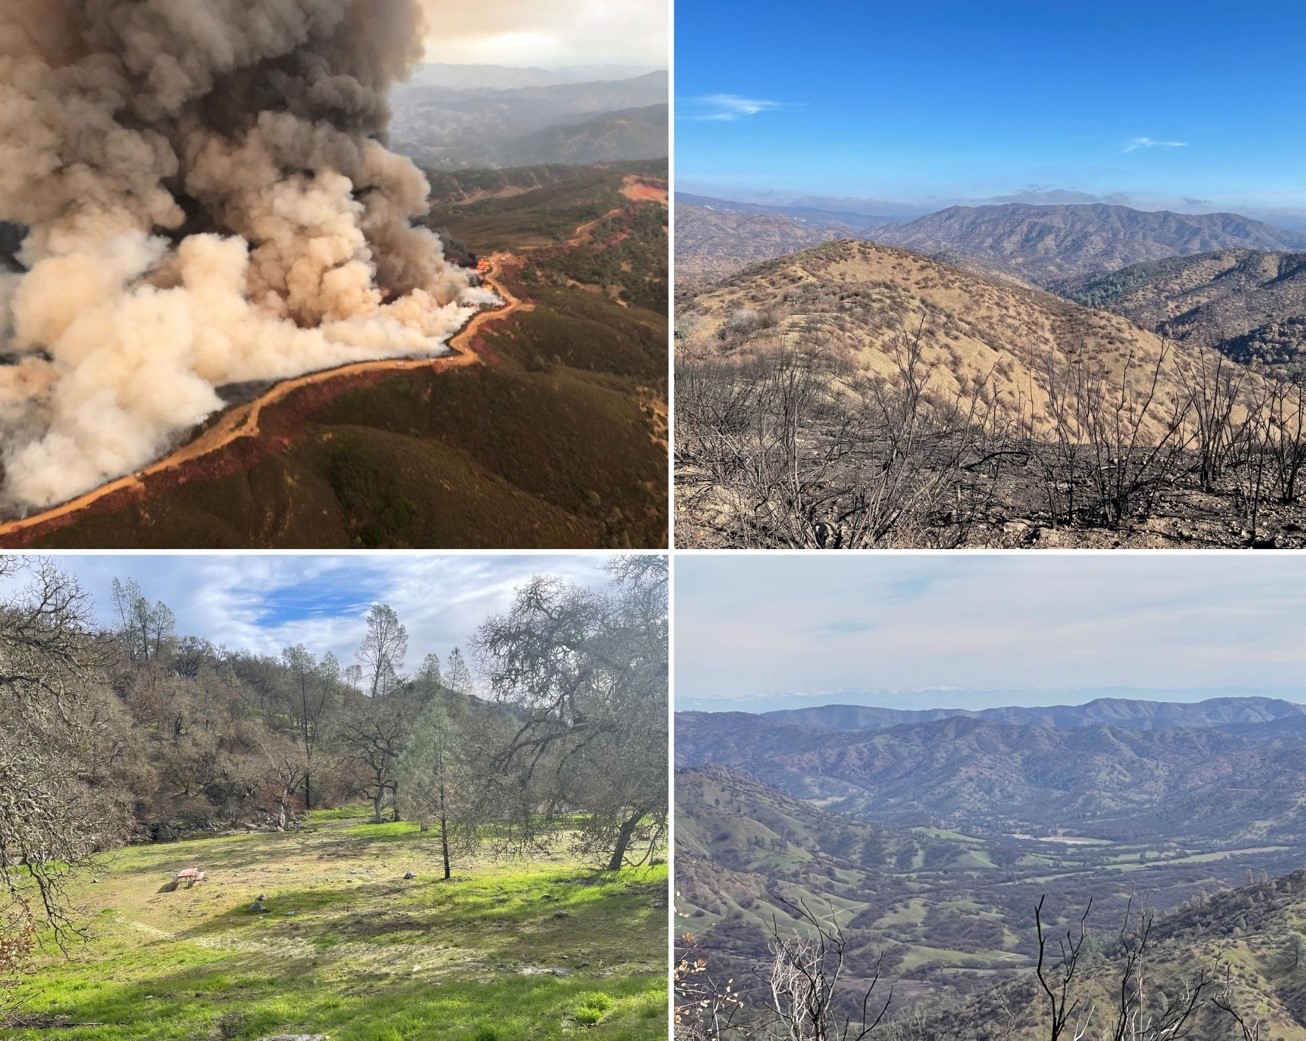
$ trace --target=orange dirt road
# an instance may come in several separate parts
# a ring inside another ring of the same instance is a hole
[[[505,306],[492,310],[479,311],[448,343],[453,354],[434,358],[377,360],[355,363],[290,379],[279,383],[257,398],[229,410],[210,428],[193,441],[140,470],[113,480],[61,505],[23,519],[0,523],[0,540],[75,514],[120,491],[144,488],[143,479],[174,470],[222,449],[239,439],[258,436],[262,410],[283,400],[296,390],[332,380],[380,370],[395,371],[423,369],[443,371],[481,363],[481,359],[470,347],[476,335],[486,323],[502,319],[529,306],[514,297],[496,279],[508,254],[496,254],[490,258],[489,270],[483,274],[483,281],[505,302]]]

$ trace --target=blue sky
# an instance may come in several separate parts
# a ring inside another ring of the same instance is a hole
[[[679,189],[736,198],[761,190],[933,204],[1010,195],[1031,187],[1075,190],[1100,197],[1124,191],[1140,202],[1191,200],[1196,208],[1306,209],[1306,152],[1299,67],[1306,38],[1306,4],[1257,0],[1234,4],[1204,0],[1093,0],[924,0],[903,4],[832,2],[798,8],[772,0],[679,4],[676,14],[677,173]]]
[[[554,575],[579,584],[600,586],[607,581],[602,568],[611,557],[603,554],[410,554],[390,552],[337,556],[256,554],[232,555],[77,555],[56,557],[57,566],[74,576],[92,597],[99,617],[107,626],[113,619],[112,580],[136,579],[147,599],[164,601],[176,614],[178,634],[200,636],[231,648],[278,656],[285,647],[302,643],[318,657],[331,650],[344,666],[351,664],[365,631],[364,619],[373,602],[389,602],[409,632],[408,670],[415,670],[427,653],[437,653],[443,663],[456,645],[467,655],[470,635],[487,616],[510,609],[515,589],[539,574]],[[0,585],[0,596],[22,582],[22,574]]]
[[[960,707],[1084,702],[1103,689],[1152,691],[1152,697],[1194,700],[1227,692],[1272,694],[1306,702],[1306,556],[1124,553],[904,555],[681,554],[676,560],[676,704],[679,709],[757,709],[835,703],[865,703],[907,708]]]

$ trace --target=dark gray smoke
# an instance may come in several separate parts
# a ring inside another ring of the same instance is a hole
[[[0,279],[0,403],[7,500],[24,506],[52,504],[150,461],[177,434],[221,406],[215,388],[227,383],[282,378],[354,360],[442,352],[447,339],[490,294],[470,287],[467,273],[446,263],[438,237],[410,222],[426,211],[429,187],[419,169],[384,146],[390,88],[420,58],[425,28],[418,0],[4,0],[0,18],[0,217],[29,227],[19,261],[29,271]]]

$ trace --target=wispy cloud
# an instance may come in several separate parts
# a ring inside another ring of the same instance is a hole
[[[700,120],[733,122],[742,118],[787,107],[785,103],[771,100],[749,98],[733,94],[715,94],[692,99],[703,110],[693,117]]]
[[[1127,141],[1122,148],[1122,153],[1130,153],[1141,149],[1164,148],[1169,149],[1187,147],[1187,142],[1158,140],[1147,137],[1136,137]]]

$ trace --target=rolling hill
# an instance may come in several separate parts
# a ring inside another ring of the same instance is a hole
[[[1041,285],[1088,275],[1099,275],[1141,262],[1227,249],[1286,250],[1306,248],[1306,236],[1231,213],[1192,215],[1164,211],[1152,212],[1105,204],[1041,206],[1015,203],[1003,205],[949,208],[906,223],[882,226],[867,233],[877,241],[944,258],[963,257]]]
[[[1302,933],[1306,923],[1306,872],[1298,871],[1213,895],[1196,897],[1184,906],[1154,919],[1140,973],[1129,974],[1130,987],[1121,988],[1125,958],[1118,918],[1095,914],[1089,918],[1089,941],[1096,950],[1067,989],[1071,999],[1081,1002],[1075,1022],[1078,1031],[1088,1008],[1095,1010],[1081,1036],[1093,1041],[1112,1037],[1121,994],[1144,996],[1141,1023],[1171,997],[1187,993],[1203,977],[1208,981],[1182,1033],[1172,1030],[1172,1036],[1214,1041],[1245,1041],[1270,1038],[1286,1041],[1306,1040],[1306,974],[1303,970]],[[914,1026],[919,1038],[947,1038],[951,1041],[985,1041],[999,1036],[1012,1041],[1037,1041],[1048,1036],[1046,996],[1036,986],[1032,972],[1024,972],[1011,982],[987,989],[952,1007],[927,1011]],[[1127,942],[1137,945],[1137,919]]]
[[[669,105],[663,103],[608,113],[579,121],[555,124],[505,144],[501,150],[502,161],[509,166],[522,166],[541,163],[575,165],[662,158],[667,155]]]
[[[981,382],[988,382],[993,402],[1011,418],[1028,412],[1037,431],[1051,427],[1051,373],[1080,360],[1108,377],[1141,388],[1159,362],[1162,399],[1179,394],[1203,349],[1181,343],[1168,351],[1159,338],[1117,315],[1085,308],[1041,290],[994,281],[903,249],[857,241],[839,241],[755,265],[704,290],[683,294],[677,317],[678,353],[683,359],[743,355],[780,346],[819,348],[853,371],[874,377],[895,377],[894,350],[920,330],[921,353],[935,395],[948,399]]]
[[[666,163],[599,168],[557,166],[433,175],[433,223],[477,255],[497,255],[498,279],[522,305],[475,328],[468,350],[480,363],[448,370],[375,371],[299,389],[261,410],[256,436],[242,438],[72,514],[2,537],[6,545],[28,547],[352,547],[664,545],[667,535],[665,414],[667,320]],[[232,387],[233,402],[254,399],[268,387]],[[581,225],[602,234],[577,235]]]
[[[1306,478],[1298,461],[1306,458],[1306,399],[1299,388],[1191,341],[1165,339],[1120,315],[1084,307],[1006,275],[989,276],[892,246],[844,239],[755,264],[717,281],[677,285],[677,528],[682,546],[783,548],[992,547],[1294,547],[1306,545]],[[745,423],[749,416],[769,415],[775,423]]]
[[[1245,249],[1229,249],[1189,256],[1171,258],[1133,265],[1105,274],[1073,280],[1054,288],[1083,305],[1114,311],[1161,335],[1215,349],[1241,363],[1255,362],[1292,372],[1300,371],[1306,344],[1306,253],[1265,252]]]

